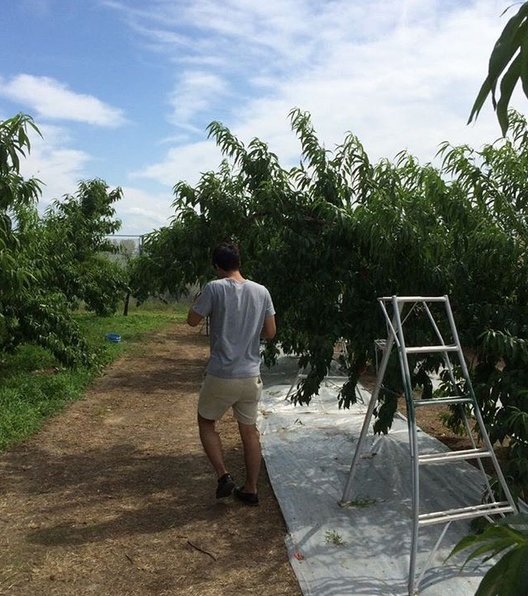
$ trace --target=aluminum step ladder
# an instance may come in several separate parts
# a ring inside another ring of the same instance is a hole
[[[408,585],[409,595],[415,593],[449,526],[453,521],[483,516],[491,519],[491,515],[501,515],[516,512],[517,508],[499,465],[487,432],[474,394],[448,297],[393,296],[378,298],[387,326],[387,339],[376,342],[383,354],[379,367],[375,386],[369,404],[340,504],[345,505],[350,502],[355,472],[365,443],[373,413],[378,401],[389,359],[393,346],[397,347],[406,403],[411,465],[412,493],[412,530]],[[419,470],[421,465],[453,462],[475,458],[482,474],[488,502],[431,513],[420,513],[420,497]],[[462,408],[464,426],[472,444],[471,449],[434,454],[419,454],[415,408],[459,404]],[[440,355],[453,388],[457,388],[451,354],[456,355],[465,383],[465,394],[457,394],[446,397],[429,399],[416,399],[412,391],[411,372],[408,355],[427,355],[436,353]],[[406,346],[403,326],[413,313],[422,316],[430,325],[437,344],[425,346]],[[439,523],[445,525],[417,581],[416,579],[416,563],[419,528]],[[505,497],[504,501],[496,501],[482,462],[484,458],[490,458]],[[445,341],[432,311],[433,305],[446,317],[450,334],[449,343]],[[478,447],[472,435],[466,410],[469,405],[472,409],[482,440],[483,447]],[[442,304],[446,313],[442,313]]]

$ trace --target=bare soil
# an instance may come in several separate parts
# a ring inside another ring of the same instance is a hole
[[[89,390],[86,396],[46,423],[42,430],[26,442],[0,456],[0,594],[19,595],[195,595],[206,596],[235,594],[300,595],[300,590],[288,562],[284,539],[287,530],[264,469],[259,483],[261,507],[251,508],[233,501],[217,502],[214,496],[216,482],[199,443],[195,419],[197,392],[207,356],[207,339],[179,323],[168,330],[150,335],[138,348],[116,362]],[[235,422],[229,416],[220,424],[227,464],[236,478],[243,479],[242,453]]]

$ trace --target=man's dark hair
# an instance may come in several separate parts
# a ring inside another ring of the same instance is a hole
[[[234,243],[230,242],[223,242],[214,249],[212,256],[213,265],[218,267],[225,271],[235,271],[240,269],[240,255],[238,246]]]

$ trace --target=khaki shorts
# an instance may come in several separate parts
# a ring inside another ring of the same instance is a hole
[[[222,378],[207,374],[201,386],[198,405],[198,413],[207,420],[219,420],[231,406],[235,417],[240,423],[251,425],[256,423],[258,403],[260,399],[262,390],[262,381],[260,376],[248,378]]]

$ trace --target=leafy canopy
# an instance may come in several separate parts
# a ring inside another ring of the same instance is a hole
[[[25,179],[20,172],[20,162],[30,151],[30,130],[40,134],[31,117],[20,114],[0,123],[0,353],[15,350],[21,343],[32,342],[48,349],[63,363],[69,365],[95,363],[95,357],[71,314],[72,308],[82,301],[90,309],[102,315],[114,312],[118,301],[128,285],[124,269],[102,255],[112,247],[105,238],[120,227],[112,204],[121,197],[121,189],[110,190],[102,180],[81,181],[76,196],[67,196],[53,205],[42,219],[37,213],[36,204],[40,195],[40,181],[34,178]]]
[[[169,291],[177,295],[212,278],[210,251],[218,242],[231,237],[241,245],[244,273],[269,287],[277,309],[278,333],[276,341],[268,346],[267,359],[272,362],[279,342],[284,350],[299,355],[299,364],[309,372],[293,398],[300,403],[308,403],[331,366],[336,340],[344,338],[349,353],[344,365],[350,379],[338,397],[344,407],[354,403],[356,382],[369,361],[373,361],[373,340],[387,335],[376,297],[391,294],[430,295],[450,294],[464,345],[482,353],[490,368],[479,373],[484,385],[480,397],[487,403],[494,399],[494,385],[501,356],[488,350],[484,337],[491,330],[504,331],[519,339],[527,335],[526,208],[526,167],[528,160],[525,119],[512,113],[509,139],[477,151],[469,147],[440,147],[441,168],[423,165],[404,151],[393,161],[371,162],[357,137],[350,133],[333,152],[321,146],[308,114],[296,109],[290,113],[292,127],[300,142],[302,157],[299,166],[285,170],[264,142],[255,138],[246,146],[218,121],[211,124],[208,130],[226,157],[217,172],[206,172],[195,187],[179,182],[175,187],[175,214],[172,224],[148,236],[134,272],[139,295]],[[388,431],[402,385],[395,365],[376,426],[378,433]],[[415,360],[415,379],[418,386],[425,370],[437,369],[439,360]],[[410,341],[425,343],[424,330],[418,327]]]

